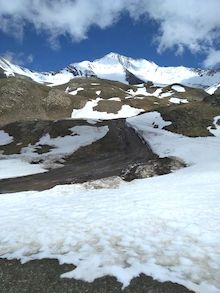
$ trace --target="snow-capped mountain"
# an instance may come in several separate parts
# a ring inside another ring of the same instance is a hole
[[[46,84],[53,86],[63,84],[76,77],[96,76],[100,78],[119,81],[125,83],[132,83],[129,77],[132,76],[132,79],[141,82],[153,81],[156,84],[166,84],[181,83],[186,85],[205,88],[220,82],[220,70],[206,70],[183,67],[184,66],[174,67],[161,67],[154,63],[143,59],[134,59],[114,53],[109,53],[102,58],[92,61],[84,61],[77,63],[70,64],[70,65],[58,72],[43,72],[43,73],[31,71],[25,68],[15,65],[0,57],[0,67],[7,76],[22,75],[28,77],[37,82]]]
[[[126,79],[126,71],[131,73],[141,80],[145,81],[151,81],[157,84],[164,84],[181,83],[186,85],[193,86],[205,87],[213,84],[220,81],[220,71],[206,70],[189,68],[181,66],[177,67],[161,67],[153,62],[148,61],[144,59],[137,59],[137,60],[114,53],[110,53],[102,58],[94,61],[93,62],[85,61],[78,63],[72,65],[83,70],[89,69],[93,71],[95,75],[99,77],[104,79],[117,80],[126,83],[130,81]]]
[[[13,76],[24,76],[33,80],[36,82],[46,84],[50,86],[54,86],[64,84],[68,82],[72,79],[77,76],[88,76],[89,74],[89,70],[85,69],[86,70],[81,69],[81,70],[73,66],[68,67],[58,72],[35,72],[17,65],[15,65],[3,58],[0,58],[0,69],[2,69],[4,74],[8,77]]]

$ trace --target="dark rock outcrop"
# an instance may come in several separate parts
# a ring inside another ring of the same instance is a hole
[[[142,84],[145,82],[139,78],[126,69],[125,70],[126,76],[126,81],[131,85]]]

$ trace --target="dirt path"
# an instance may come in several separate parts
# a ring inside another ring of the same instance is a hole
[[[143,275],[132,280],[131,284],[124,290],[121,289],[121,284],[112,277],[106,277],[95,280],[93,283],[87,283],[82,281],[71,279],[61,279],[59,275],[74,268],[70,265],[59,265],[56,260],[48,260],[48,259],[32,261],[22,265],[16,260],[9,261],[0,259],[0,293],[33,293],[37,292],[44,293],[121,293],[119,292],[128,293],[188,293],[193,292],[180,285],[169,282],[161,283],[154,280],[150,277]]]

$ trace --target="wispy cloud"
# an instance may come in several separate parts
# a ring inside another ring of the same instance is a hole
[[[22,52],[16,53],[9,51],[7,51],[0,56],[15,64],[22,66],[32,63],[34,59],[32,54],[26,55]]]
[[[205,67],[210,67],[219,66],[220,64],[220,50],[213,50],[212,48],[208,54],[207,58],[205,59],[203,63]]]
[[[103,0],[33,0],[0,0],[0,14],[1,30],[7,33],[15,35],[21,38],[27,23],[32,23],[37,31],[45,31],[52,45],[56,44],[60,35],[68,35],[74,41],[80,41],[86,38],[91,27],[96,26],[102,29],[109,27],[118,21],[124,12],[129,13],[131,18],[136,20],[143,16],[155,20],[158,24],[158,32],[154,39],[157,46],[157,50],[161,53],[169,49],[175,49],[180,54],[187,48],[194,53],[202,52],[208,55],[211,49],[217,49],[215,45],[220,36],[220,19],[219,15],[220,7],[220,0],[174,0],[113,0],[109,1]],[[146,23],[146,30],[148,29]]]

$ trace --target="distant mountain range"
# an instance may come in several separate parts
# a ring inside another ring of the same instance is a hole
[[[84,61],[77,63],[73,63],[60,71],[48,72],[35,72],[17,65],[13,64],[4,58],[0,58],[0,76],[22,76],[40,83],[46,84],[50,86],[54,86],[64,84],[76,77],[88,77],[95,76],[99,78],[123,82],[129,84],[136,84],[150,81],[157,85],[166,84],[180,83],[187,86],[206,88],[214,85],[218,87],[220,80],[220,70],[209,70],[189,68],[183,66],[173,67],[161,67],[154,63],[144,59],[135,59],[115,53],[109,53],[102,58],[92,61]]]

